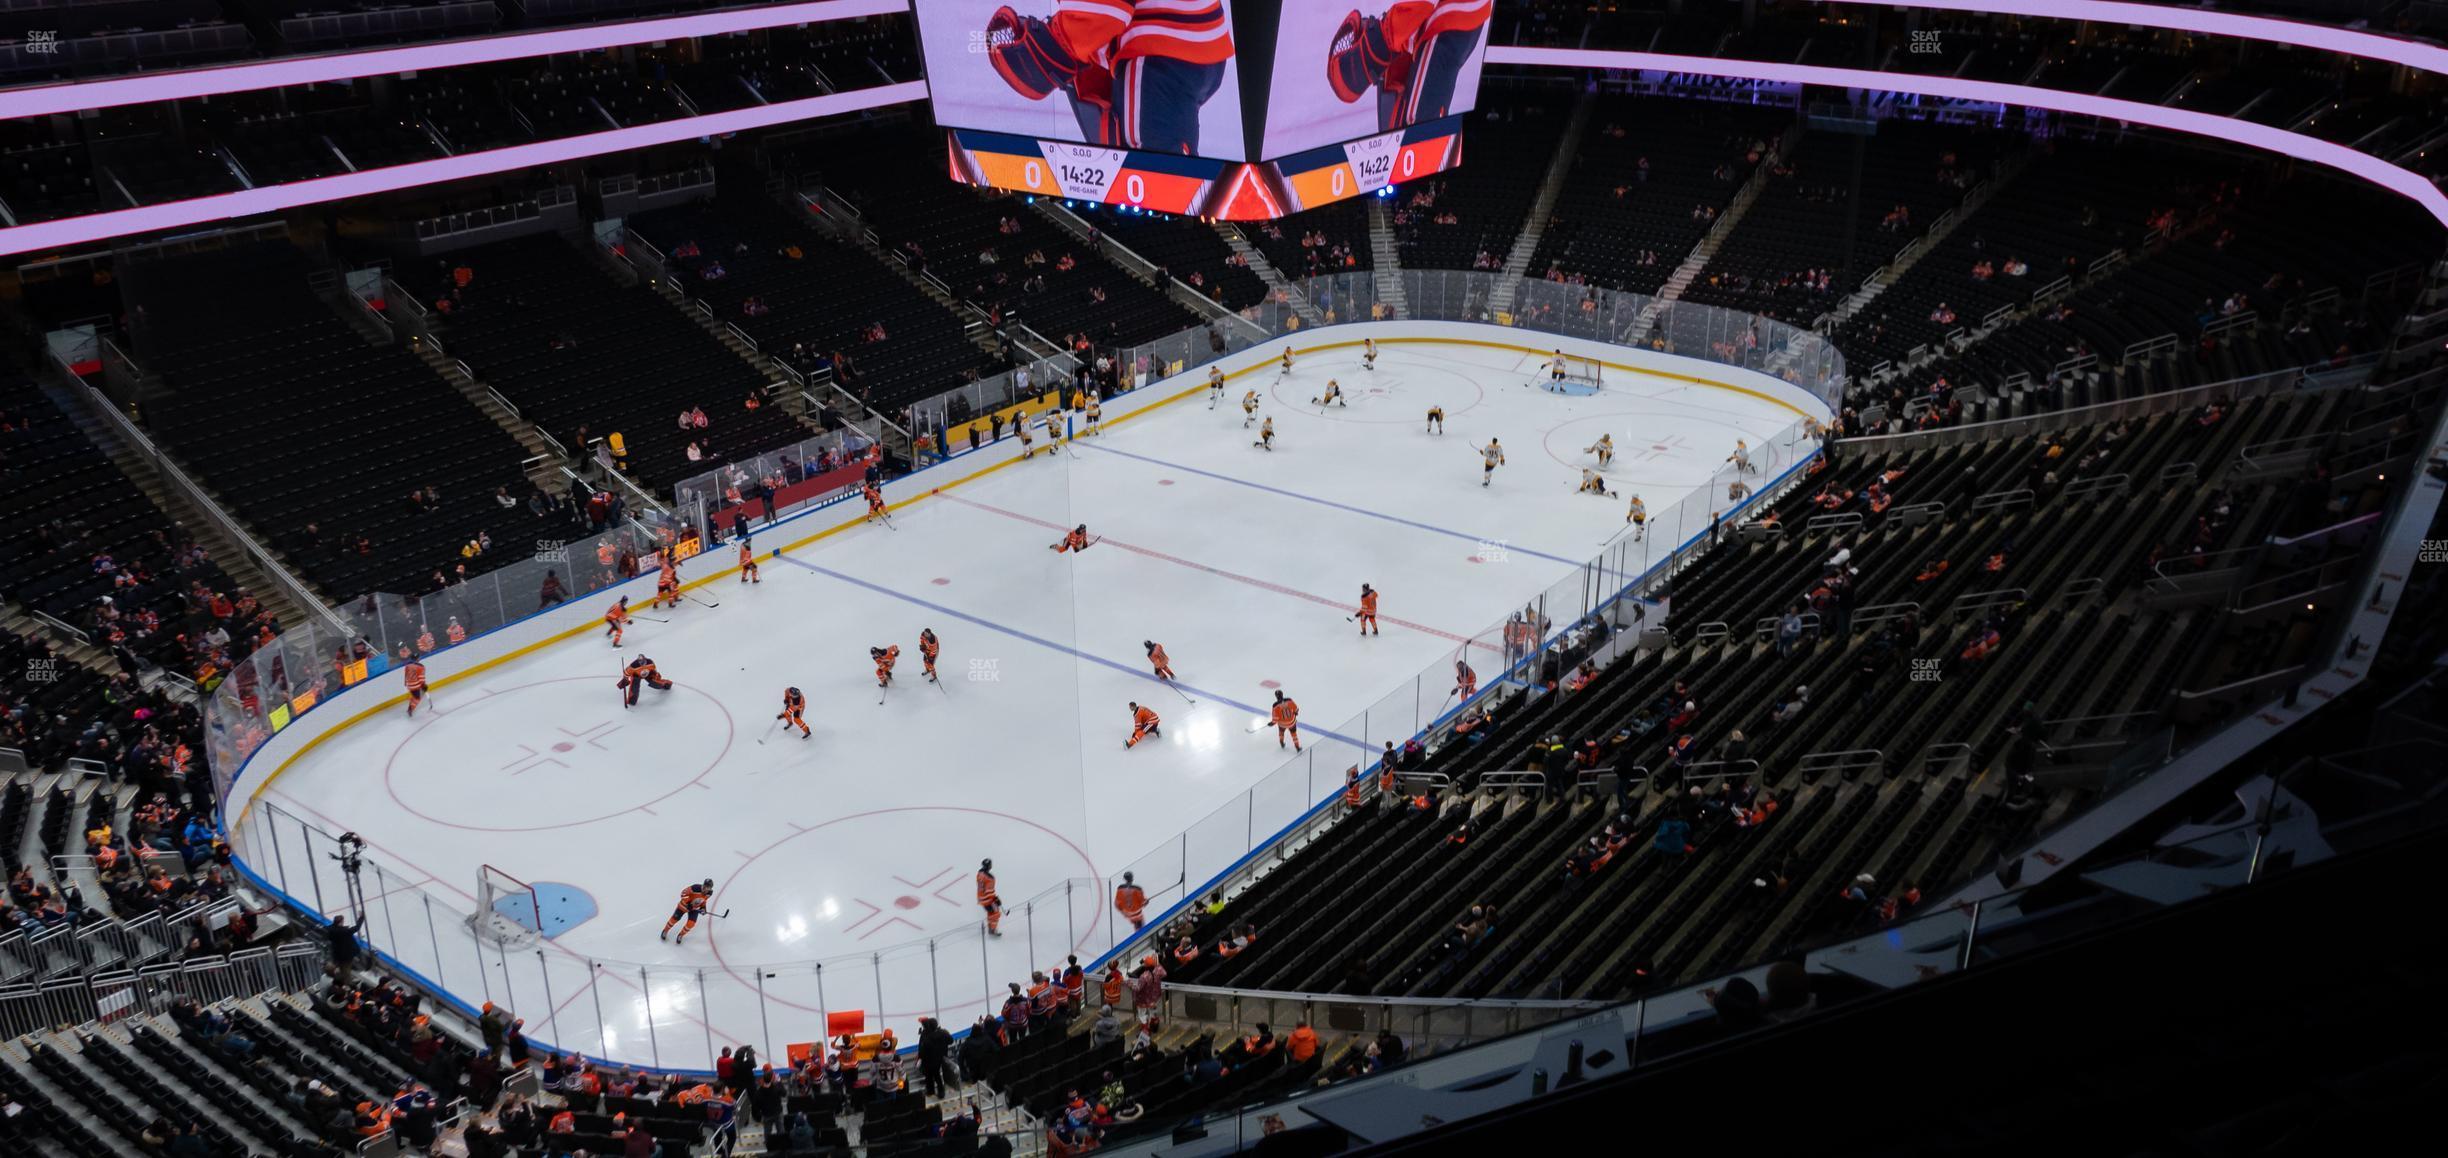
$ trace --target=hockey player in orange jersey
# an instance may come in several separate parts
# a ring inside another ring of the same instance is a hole
[[[876,677],[880,687],[889,687],[900,650],[896,644],[882,647],[872,647],[869,652],[876,665]]]
[[[984,914],[989,935],[1000,937],[999,926],[1002,908],[997,891],[997,882],[992,870],[992,859],[984,859],[975,876],[977,902]]]
[[[1093,542],[1086,531],[1085,524],[1080,524],[1048,548],[1060,553],[1067,553],[1086,550]]]
[[[1270,718],[1277,730],[1280,749],[1288,736],[1293,750],[1297,751],[1301,748],[1298,730],[1298,704],[1279,690],[1274,692],[1274,701],[1270,709]]]
[[[796,727],[805,739],[810,737],[811,730],[804,720],[805,699],[799,688],[791,687],[784,692],[781,711],[776,717],[787,725]]]
[[[1143,641],[1154,675],[1161,680],[1170,681],[1176,678],[1170,664],[1169,656],[1161,644],[1152,641]]]
[[[749,540],[743,537],[738,544],[740,583],[761,583],[758,564],[754,550]]]
[[[649,607],[660,609],[668,602],[669,606],[676,609],[681,600],[678,564],[668,551],[662,554],[660,569],[658,574],[656,594]]]
[[[605,613],[603,618],[607,625],[607,634],[615,648],[620,648],[625,627],[630,617],[626,596],[622,595]]]
[[[407,715],[412,718],[427,696],[426,666],[412,654],[408,648],[402,647],[400,655],[404,684],[408,697]]]
[[[929,628],[922,630],[919,640],[919,649],[923,664],[923,673],[927,681],[939,683],[936,662],[940,652],[940,644],[936,634]]]
[[[1356,617],[1362,635],[1381,634],[1377,627],[1378,611],[1378,591],[1364,582],[1360,598],[1360,605]]]
[[[675,943],[685,942],[685,938],[707,911],[714,884],[713,879],[709,878],[702,882],[686,886],[680,893],[673,911],[659,935],[659,940],[670,938],[672,927],[685,921]]]
[[[1126,749],[1132,748],[1144,739],[1160,734],[1160,718],[1149,708],[1132,701],[1129,706],[1133,721],[1133,729],[1131,735],[1125,744]]]

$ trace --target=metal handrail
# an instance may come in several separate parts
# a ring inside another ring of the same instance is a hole
[[[1333,994],[1307,991],[1282,991],[1166,983],[1165,993],[1201,996],[1238,1000],[1260,1000],[1363,1004],[1393,1007],[1433,1008],[1471,1008],[1580,1011],[1609,1007],[1621,1003],[1600,1000],[1493,998],[1448,998]]]
[[[217,526],[282,593],[306,613],[319,617],[343,639],[355,634],[334,609],[324,602],[305,582],[293,574],[236,519],[164,452],[133,422],[96,389],[80,382],[71,392],[117,432],[135,452],[148,460],[165,482],[182,492],[198,511]]]

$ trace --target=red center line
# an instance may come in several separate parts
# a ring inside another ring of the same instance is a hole
[[[1106,536],[1099,536],[1092,541],[1098,545],[1113,545],[1134,553],[1254,587],[1351,613],[1356,611],[1355,604],[1302,591],[1269,581],[1236,573]],[[935,497],[1062,533],[1072,529],[1038,518],[946,492]],[[1496,651],[1498,646],[1400,618],[1380,615],[1380,619],[1398,626],[1463,644]]]

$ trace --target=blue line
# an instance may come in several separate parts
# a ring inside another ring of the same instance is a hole
[[[940,604],[935,603],[868,581],[785,555],[781,560],[806,570],[857,586],[883,596],[926,608],[992,631],[1000,633],[1162,686],[1174,686],[1248,713],[1266,717],[1268,711],[1177,680],[1169,682],[1157,679],[1152,673],[1037,636]],[[1366,752],[1371,750],[1361,741],[1325,729],[1312,729],[1313,734],[1340,741]]]
[[[1343,511],[1477,543],[1491,543],[1500,541],[1317,497],[1101,445],[1088,448],[1103,452],[1201,476]],[[1590,560],[1569,558],[1508,544],[1509,550],[1578,568],[1587,565]]]

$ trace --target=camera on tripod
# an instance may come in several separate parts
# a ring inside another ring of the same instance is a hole
[[[365,841],[352,831],[341,834],[338,840],[340,852],[326,854],[329,858],[338,861],[343,872],[351,876],[357,875],[362,867],[362,855],[365,848]]]

